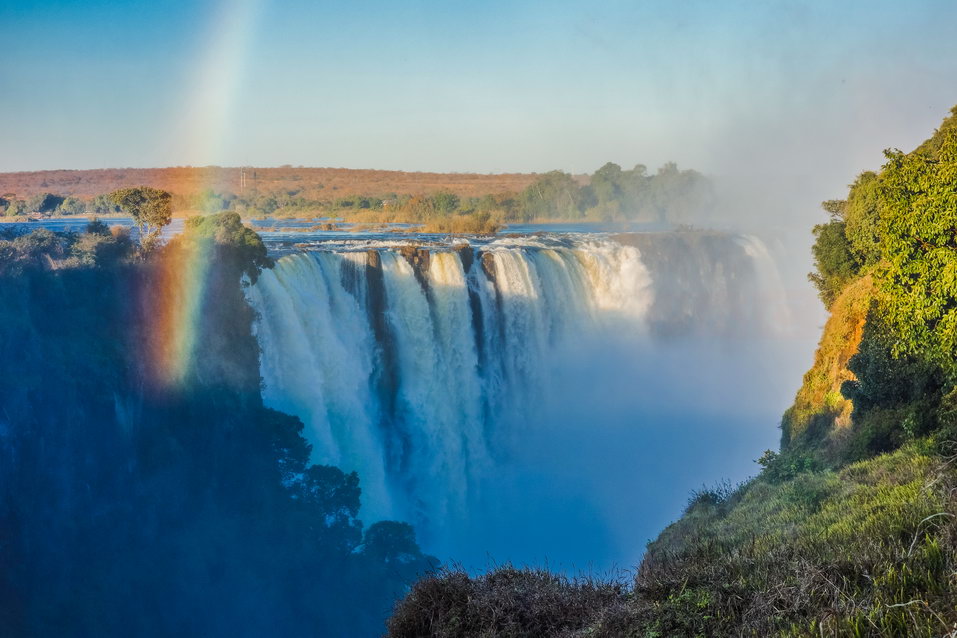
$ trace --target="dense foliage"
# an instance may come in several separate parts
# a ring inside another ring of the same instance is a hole
[[[684,515],[651,543],[630,587],[562,581],[534,572],[503,569],[478,577],[448,571],[420,581],[397,608],[389,626],[393,636],[676,636],[954,636],[957,625],[957,365],[957,107],[936,134],[910,154],[890,150],[880,173],[863,173],[851,187],[848,199],[824,202],[832,220],[814,229],[815,284],[831,312],[814,363],[782,423],[782,450],[763,453],[760,475],[735,489],[723,485],[694,494]]]
[[[846,236],[846,222],[838,217],[825,224],[816,225],[813,230],[815,241],[812,250],[816,272],[810,274],[809,279],[817,288],[821,299],[828,308],[848,283],[858,276],[860,269],[860,264],[852,251]]]
[[[951,370],[957,360],[957,123],[956,107],[954,113],[930,139],[913,152],[886,151],[887,162],[879,173],[864,173],[853,183],[847,202],[829,202],[834,218],[828,225],[816,227],[814,252],[817,272],[810,276],[828,305],[848,282],[865,270],[874,274],[878,289],[879,313],[892,337],[891,347],[895,355],[914,354]]]
[[[169,224],[172,216],[172,196],[169,192],[146,186],[121,189],[109,194],[109,199],[123,212],[130,215],[136,224],[144,234],[150,234]]]
[[[312,463],[300,420],[263,407],[259,392],[258,351],[241,282],[269,265],[262,242],[231,213],[189,223],[183,236],[146,253],[122,230],[111,232],[96,222],[81,234],[5,232],[0,239],[0,632],[10,636],[82,635],[95,636],[225,635],[346,636],[378,635],[388,608],[410,580],[433,563],[419,551],[409,525],[384,521],[365,527],[359,518],[361,492],[357,475]],[[161,275],[175,271],[190,244],[200,242],[208,248],[208,306],[198,327],[196,366],[186,385],[152,386],[148,342],[163,327],[154,320],[162,302]]]

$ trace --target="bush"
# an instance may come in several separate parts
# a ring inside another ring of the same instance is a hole
[[[716,507],[724,503],[734,494],[736,490],[728,480],[723,480],[710,487],[704,486],[697,490],[692,491],[685,509],[685,514],[699,507],[712,508]]]
[[[600,621],[608,609],[624,605],[627,598],[627,589],[622,583],[604,582],[586,578],[572,579],[543,570],[526,568],[522,569],[507,565],[473,578],[461,569],[446,569],[421,579],[397,606],[388,624],[389,635],[398,638],[419,638],[425,636],[441,636],[445,638],[487,636],[547,636],[572,635]]]
[[[845,286],[856,278],[860,271],[860,263],[851,251],[851,247],[845,235],[845,222],[833,218],[829,223],[815,226],[813,230],[815,241],[812,248],[815,270],[808,277],[818,290],[819,296],[826,307],[830,307]]]

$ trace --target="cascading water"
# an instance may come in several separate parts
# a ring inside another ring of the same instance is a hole
[[[358,472],[363,486],[363,516],[368,520],[391,518],[414,521],[427,542],[440,537],[442,520],[461,517],[472,505],[484,478],[499,470],[508,454],[507,440],[533,420],[556,364],[555,351],[600,334],[641,337],[672,321],[668,315],[691,295],[702,326],[739,326],[733,307],[760,265],[753,239],[725,242],[733,254],[723,265],[710,262],[679,277],[659,258],[646,261],[640,241],[563,237],[503,238],[481,245],[416,247],[395,245],[339,244],[282,256],[247,292],[259,315],[256,330],[262,351],[261,368],[265,404],[301,417],[314,447],[314,461]]]

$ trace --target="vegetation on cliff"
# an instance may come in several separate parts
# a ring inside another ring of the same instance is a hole
[[[264,407],[260,398],[259,351],[251,331],[253,316],[240,284],[270,265],[261,241],[231,212],[195,220],[172,242],[146,250],[121,230],[94,223],[80,234],[2,232],[0,236],[0,634],[12,636],[81,635],[111,636],[228,635],[377,635],[393,600],[431,561],[419,551],[410,526],[385,520],[365,527],[359,517],[361,491],[357,474],[312,464],[299,419]],[[191,329],[195,353],[183,382],[157,382],[156,374],[174,327],[162,320],[182,308],[163,283],[170,276],[196,277],[185,269],[201,247],[208,306]]]
[[[936,133],[913,152],[889,151],[882,171],[859,176],[846,199],[824,202],[831,221],[814,228],[815,272],[810,276],[831,312],[813,366],[783,420],[781,451],[764,453],[760,475],[738,487],[723,485],[693,494],[684,515],[651,543],[630,587],[591,581],[575,582],[533,570],[501,569],[476,577],[450,570],[421,580],[397,607],[390,623],[391,636],[830,636],[939,636],[957,633],[957,321],[957,108]]]

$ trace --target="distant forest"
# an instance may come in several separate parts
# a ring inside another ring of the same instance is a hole
[[[589,176],[576,176],[557,170],[542,174],[516,174],[494,175],[411,173],[337,169],[277,168],[134,169],[101,171],[52,171],[36,173],[7,173],[0,176],[0,212],[6,217],[57,215],[111,215],[123,212],[108,193],[124,186],[146,184],[171,192],[173,210],[182,214],[236,212],[245,218],[278,217],[332,217],[368,223],[395,222],[423,223],[439,230],[489,230],[508,222],[549,221],[634,221],[658,223],[685,224],[706,220],[715,202],[711,180],[695,170],[681,170],[670,162],[651,174],[643,164],[628,170],[609,162]]]

